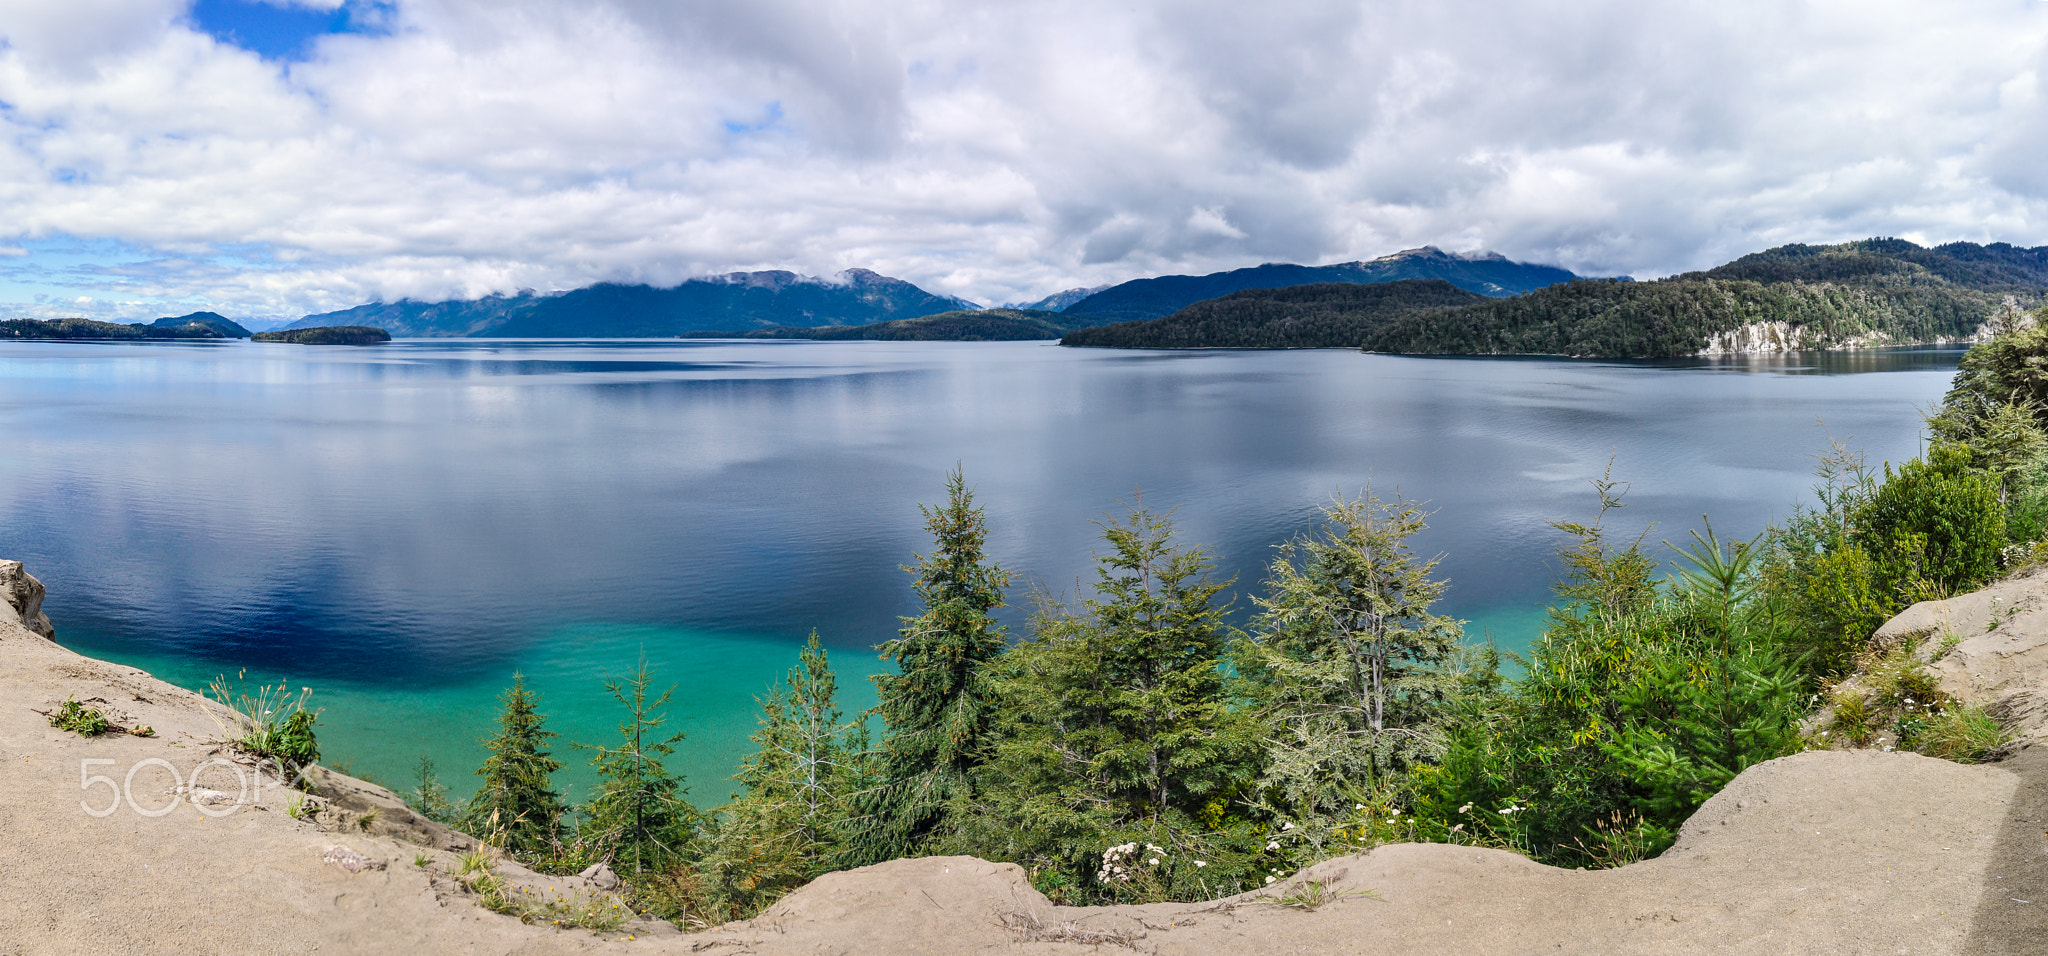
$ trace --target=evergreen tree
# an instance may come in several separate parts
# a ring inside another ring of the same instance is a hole
[[[537,710],[539,695],[525,689],[522,675],[515,674],[515,684],[500,697],[505,707],[499,719],[499,733],[485,743],[490,755],[476,773],[484,778],[463,819],[464,828],[518,857],[529,858],[552,852],[559,847],[560,818],[566,810],[558,794],[551,786],[550,775],[562,765],[551,757],[546,742],[557,735],[543,728],[544,717]]]
[[[456,804],[448,797],[448,787],[440,782],[435,765],[429,756],[421,755],[414,769],[416,788],[404,796],[405,802],[414,810],[427,818],[446,825],[455,826],[460,811]]]
[[[1262,800],[1274,816],[1296,825],[1293,835],[1319,845],[1357,802],[1367,800],[1387,779],[1434,758],[1442,748],[1438,726],[1458,682],[1452,663],[1462,631],[1458,622],[1429,611],[1447,585],[1430,577],[1439,559],[1418,560],[1406,541],[1424,527],[1425,512],[1409,501],[1383,502],[1369,493],[1359,499],[1339,499],[1324,511],[1326,522],[1318,533],[1283,544],[1272,564],[1265,594],[1253,599],[1260,608],[1254,641],[1241,646],[1239,669],[1256,688],[1268,726],[1269,764],[1261,780]]]
[[[991,613],[1004,605],[1004,591],[1012,575],[986,561],[984,549],[987,534],[982,508],[977,508],[958,468],[947,477],[948,504],[940,507],[919,506],[936,547],[906,570],[917,577],[913,586],[924,613],[904,620],[900,637],[881,646],[883,658],[896,660],[900,672],[874,676],[885,731],[880,759],[881,786],[862,796],[859,839],[849,849],[848,862],[857,865],[910,855],[939,824],[947,803],[966,789],[970,771],[987,757],[991,707],[987,669],[1005,650],[1004,635]]]
[[[711,884],[712,905],[727,919],[754,914],[784,894],[827,870],[840,840],[855,790],[865,785],[866,737],[865,721],[845,722],[836,702],[836,678],[814,631],[784,685],[763,698],[759,729],[751,736],[758,749],[744,760],[735,778],[745,790],[723,809],[700,868]]]
[[[621,743],[615,748],[591,747],[601,782],[597,793],[586,808],[587,819],[578,838],[633,875],[663,868],[684,851],[692,836],[696,813],[684,798],[686,787],[666,770],[661,759],[672,754],[685,734],[660,735],[666,716],[658,711],[669,703],[674,687],[649,700],[653,678],[644,655],[630,678],[606,680],[606,690],[627,709],[627,720],[620,725]]]
[[[1118,896],[1117,867],[1103,865],[1107,848],[1132,840],[1177,851],[1146,877],[1182,886],[1165,894],[1187,893],[1203,875],[1187,863],[1199,852],[1215,860],[1209,842],[1236,794],[1255,772],[1257,736],[1229,705],[1221,659],[1227,633],[1217,595],[1226,584],[1210,580],[1212,562],[1206,549],[1178,549],[1168,518],[1142,509],[1102,528],[1111,553],[1098,556],[1095,592],[1079,613],[1046,606],[1034,617],[1032,638],[1007,655],[998,687],[1005,718],[995,757],[983,769],[971,813],[962,812],[960,848],[998,859],[1013,859],[1097,898]]]

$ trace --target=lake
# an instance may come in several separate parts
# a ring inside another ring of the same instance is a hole
[[[592,777],[568,741],[609,743],[619,716],[600,684],[645,654],[662,684],[678,684],[670,725],[690,735],[676,761],[700,806],[722,800],[763,692],[814,627],[832,652],[848,713],[872,705],[873,648],[915,607],[902,566],[927,545],[917,505],[941,500],[946,472],[958,463],[987,511],[994,559],[1019,574],[1016,605],[1034,588],[1071,598],[1091,575],[1098,520],[1135,501],[1175,512],[1184,542],[1210,545],[1243,606],[1275,544],[1306,529],[1334,493],[1425,498],[1436,512],[1417,548],[1443,555],[1447,610],[1509,650],[1527,646],[1554,577],[1552,521],[1592,517],[1590,481],[1608,468],[1630,488],[1616,528],[1677,542],[1707,514],[1724,537],[1752,535],[1807,496],[1813,459],[1833,434],[1882,462],[1918,453],[1921,413],[1944,393],[1960,349],[1899,350],[1654,363],[1373,356],[1349,352],[1136,352],[1064,349],[1045,343],[409,340],[364,349],[245,343],[0,343],[0,556],[22,560],[51,590],[46,607],[65,645],[197,688],[217,674],[313,687],[327,759],[405,790],[415,758],[432,755],[458,793],[470,790],[501,689],[520,671],[541,694],[577,797]]]

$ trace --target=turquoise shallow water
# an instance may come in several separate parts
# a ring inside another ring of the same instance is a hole
[[[915,608],[902,565],[927,544],[917,506],[940,497],[946,471],[960,465],[988,511],[991,555],[1019,575],[1016,605],[1034,588],[1072,599],[1090,576],[1097,520],[1135,497],[1174,511],[1186,542],[1210,545],[1243,610],[1274,544],[1309,527],[1332,492],[1403,492],[1437,509],[1417,548],[1444,555],[1445,612],[1471,621],[1467,632],[1517,651],[1536,633],[1553,575],[1554,519],[1589,517],[1589,481],[1609,465],[1632,486],[1616,531],[1678,541],[1707,513],[1725,536],[1750,536],[1806,495],[1812,454],[1833,434],[1894,462],[1918,450],[1918,409],[1940,399],[1959,352],[1935,350],[1648,364],[1531,359],[1424,359],[1344,353],[1111,352],[1025,343],[587,342],[451,340],[357,349],[251,344],[0,343],[0,554],[22,560],[51,587],[48,608],[66,644],[198,688],[221,672],[314,687],[328,758],[402,788],[418,755],[431,755],[452,787],[467,791],[503,687],[520,671],[542,693],[576,792],[588,786],[587,757],[565,743],[607,741],[619,716],[600,680],[629,670],[642,649],[676,695],[672,721],[690,736],[677,760],[699,802],[717,803],[755,721],[754,699],[787,670],[813,627],[831,650],[849,715],[872,702],[873,649]]]
[[[707,806],[722,801],[731,789],[726,777],[751,748],[746,738],[756,728],[757,701],[794,666],[798,646],[780,640],[738,637],[640,625],[592,624],[560,628],[528,658],[510,662],[541,697],[549,728],[560,735],[554,753],[566,766],[555,780],[573,800],[587,795],[596,778],[589,762],[594,753],[569,746],[569,742],[614,745],[622,710],[603,688],[605,679],[625,675],[644,652],[660,689],[674,687],[665,730],[687,735],[667,765],[685,778],[693,800]],[[467,682],[412,687],[400,682],[318,681],[310,702],[322,710],[318,731],[328,762],[401,791],[413,787],[415,762],[423,755],[433,760],[444,783],[460,793],[474,787],[472,772],[486,756],[481,741],[490,735],[504,685],[492,673]],[[88,636],[66,635],[65,643],[78,651],[139,667],[180,686],[203,690],[216,676],[227,676],[249,689],[280,681],[304,687],[292,674],[258,670],[219,671],[188,659],[139,655],[111,642],[101,647]],[[830,655],[848,720],[877,701],[868,677],[883,665],[874,655],[843,651]]]

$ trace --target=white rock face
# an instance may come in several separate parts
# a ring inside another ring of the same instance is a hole
[[[1810,340],[1807,330],[1784,321],[1767,321],[1752,323],[1710,336],[1704,349],[1695,354],[1702,356],[1788,352],[1819,347],[1819,343]]]
[[[47,639],[54,640],[54,629],[49,619],[40,609],[46,593],[43,583],[25,572],[21,561],[0,561],[0,598],[29,630]]]

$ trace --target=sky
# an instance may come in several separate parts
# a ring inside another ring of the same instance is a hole
[[[822,276],[858,266],[991,305],[1150,275],[1369,258],[1424,244],[1642,278],[1713,265],[1772,245],[1879,237],[2048,245],[2048,3],[2040,0],[1725,0],[1650,4],[1601,0],[1299,2],[987,0],[0,0],[0,314],[135,319],[209,308],[235,317],[284,318],[395,298],[441,299],[619,281],[668,285],[702,274],[769,268]]]

